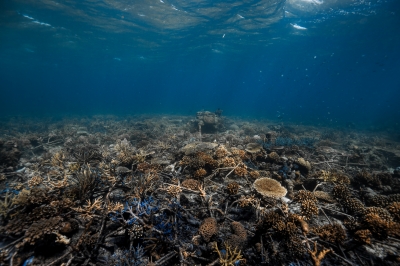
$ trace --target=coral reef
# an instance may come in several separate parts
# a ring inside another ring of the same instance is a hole
[[[0,265],[7,265],[210,265],[369,265],[383,263],[394,266],[398,261],[400,230],[400,194],[399,163],[392,155],[400,144],[389,138],[351,130],[346,131],[268,122],[251,122],[222,116],[222,110],[214,112],[200,111],[196,117],[174,116],[96,116],[20,123],[11,119],[0,125]]]

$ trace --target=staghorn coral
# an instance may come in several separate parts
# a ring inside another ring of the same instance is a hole
[[[227,190],[230,195],[234,195],[238,193],[239,191],[239,184],[236,182],[232,182],[227,185]]]
[[[12,193],[9,193],[9,192],[5,194],[4,200],[0,201],[0,215],[4,217],[4,218],[8,217],[8,213],[10,212],[11,208],[15,203],[14,199],[13,201]]]
[[[309,253],[312,259],[313,263],[314,266],[320,266],[322,261],[326,255],[328,253],[333,251],[330,249],[323,248],[323,250],[319,251],[318,252],[317,244],[318,243],[314,242],[314,250],[308,250]]]
[[[346,232],[341,225],[337,223],[332,223],[334,224],[329,224],[317,227],[312,230],[322,239],[329,242],[334,243],[342,243],[346,238]]]
[[[225,243],[225,251],[223,252],[219,250],[216,242],[214,242],[213,245],[215,252],[217,252],[219,256],[219,261],[220,265],[225,266],[235,266],[243,264],[241,263],[245,264],[245,258],[244,260],[241,254],[241,251],[236,248],[232,249],[232,247]]]
[[[285,188],[277,181],[273,179],[269,178],[258,178],[253,184],[254,189],[263,196],[275,198],[280,198],[285,196],[287,192],[286,188]]]
[[[216,218],[210,217],[205,219],[204,219],[200,226],[199,230],[199,234],[201,235],[205,242],[209,242],[212,236],[216,234],[218,230]]]

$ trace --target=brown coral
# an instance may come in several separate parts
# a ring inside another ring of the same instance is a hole
[[[317,200],[313,192],[312,192],[305,190],[299,190],[296,194],[294,199],[300,202],[302,202],[306,200],[311,200],[309,201],[317,202]]]
[[[247,239],[247,232],[243,225],[239,222],[235,222],[235,221],[231,223],[231,225],[232,229],[235,235],[239,236],[243,241],[246,241]]]
[[[238,193],[239,189],[239,184],[236,182],[232,182],[227,185],[227,190],[230,195],[234,195]]]
[[[371,244],[371,241],[372,233],[367,229],[363,230],[359,230],[354,233],[354,239],[358,242],[362,243],[363,244]]]
[[[311,170],[311,166],[310,162],[306,161],[305,159],[300,157],[301,158],[299,158],[294,162],[299,166],[300,170],[302,170],[306,173],[307,173]]]
[[[393,216],[394,220],[399,221],[400,221],[400,202],[393,202],[392,204],[387,207],[389,208],[387,208],[391,215]]]
[[[227,158],[223,158],[222,161],[221,160],[223,166],[226,167],[232,167],[236,166],[236,163],[234,159],[229,157],[225,157]]]
[[[187,179],[183,181],[181,185],[186,188],[193,190],[198,190],[201,184],[200,183],[200,182],[194,179]]]
[[[279,155],[275,152],[270,152],[272,153],[268,154],[267,158],[274,163],[277,163],[281,161],[279,160],[281,160]]]
[[[242,177],[246,175],[247,173],[247,166],[243,164],[235,168],[234,173],[239,176],[243,176]]]
[[[308,250],[309,254],[310,254],[313,261],[313,265],[316,266],[320,266],[321,264],[321,262],[326,255],[328,253],[332,251],[333,250],[323,248],[323,250],[318,252],[317,244],[318,243],[314,242],[314,250]]]
[[[201,168],[197,170],[194,172],[194,177],[199,178],[204,176],[208,173],[207,172],[205,169]]]
[[[221,158],[225,157],[229,155],[229,153],[225,147],[226,146],[222,145],[218,147],[215,151],[215,155],[217,158]]]
[[[52,234],[54,232],[52,231],[57,231],[62,228],[62,218],[58,216],[57,217],[53,217],[48,219],[41,219],[38,221],[33,223],[28,229],[25,233],[25,236],[23,242],[19,245],[21,246],[27,243],[31,245],[35,244],[37,240],[41,239],[46,235]]]
[[[346,233],[342,226],[336,223],[332,224],[329,224],[321,226],[314,228],[315,233],[322,239],[329,242],[334,243],[339,243],[343,242],[346,238]]]
[[[260,177],[260,173],[257,171],[252,171],[250,172],[249,173],[250,177],[253,177],[251,178],[256,179]]]
[[[218,230],[217,226],[217,222],[215,218],[211,217],[204,219],[200,226],[199,230],[199,234],[203,237],[204,241],[209,242],[212,236],[216,234]]]
[[[319,211],[315,201],[309,200],[303,200],[301,204],[301,213],[305,220],[307,220],[311,219],[312,216],[317,215]]]
[[[334,203],[336,202],[335,199],[333,199],[329,193],[322,191],[317,191],[313,192],[315,197],[319,200],[320,200],[330,203]]]
[[[287,189],[282,186],[279,182],[273,179],[269,178],[259,178],[254,182],[253,186],[256,191],[262,195],[268,197],[276,198],[280,198],[285,196],[287,192]]]

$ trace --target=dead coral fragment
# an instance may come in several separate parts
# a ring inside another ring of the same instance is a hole
[[[243,264],[245,264],[246,260],[242,257],[241,252],[241,251],[236,248],[232,250],[232,247],[225,243],[225,252],[222,252],[219,250],[216,242],[214,242],[214,246],[215,252],[217,252],[219,256],[219,263],[223,266],[235,266]]]
[[[259,178],[254,182],[253,186],[256,191],[262,195],[268,197],[277,198],[277,199],[285,196],[287,192],[287,189],[282,186],[279,182],[273,179],[269,178]]]
[[[199,234],[203,237],[204,241],[209,242],[212,236],[216,234],[218,230],[217,226],[217,222],[215,218],[211,217],[204,219],[199,229]]]

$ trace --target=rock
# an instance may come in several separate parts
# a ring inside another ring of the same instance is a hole
[[[188,144],[179,150],[184,153],[186,154],[184,155],[188,155],[196,153],[202,151],[210,151],[219,145],[217,143],[207,142],[193,142]]]

